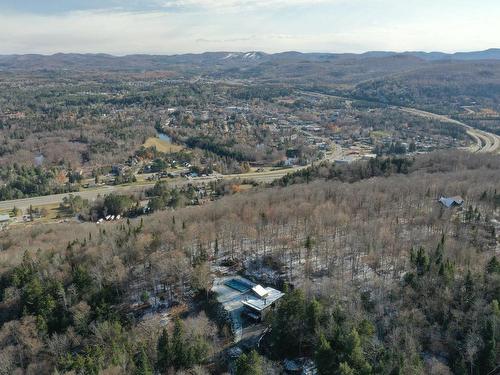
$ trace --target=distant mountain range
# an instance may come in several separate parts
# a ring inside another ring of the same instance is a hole
[[[380,63],[384,59],[405,61],[414,64],[429,62],[450,61],[475,61],[500,60],[500,49],[489,49],[484,51],[470,52],[461,52],[450,54],[439,52],[407,52],[373,51],[360,54],[344,53],[304,53],[292,51],[272,54],[257,51],[241,52],[210,52],[198,54],[166,55],[148,55],[144,54],[121,56],[116,56],[105,54],[69,54],[39,55],[35,54],[17,55],[0,55],[0,70],[94,70],[137,70],[172,69],[177,71],[192,68],[196,69],[205,68],[219,68],[228,69],[239,67],[243,65],[248,66],[266,64],[289,64],[321,62],[342,63],[353,60]]]
[[[407,55],[423,59],[428,61],[445,60],[496,60],[500,59],[500,48],[496,49],[490,49],[482,51],[466,52],[459,52],[451,54],[440,52],[425,52],[417,51],[400,53],[394,52],[378,52],[374,51],[365,53],[360,56],[382,57],[398,55]]]

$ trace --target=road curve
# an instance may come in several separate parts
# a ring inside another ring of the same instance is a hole
[[[455,120],[447,116],[421,110],[409,107],[393,106],[393,107],[405,112],[418,116],[450,123],[461,126],[465,128],[469,137],[473,139],[475,145],[469,148],[472,152],[487,153],[496,153],[500,152],[500,136],[492,133],[477,129],[469,125],[457,120]],[[304,91],[299,91],[301,94],[316,97],[334,98],[348,100],[353,100],[353,98],[314,92]],[[380,103],[373,101],[375,103],[387,105],[385,103]]]
[[[467,133],[474,141],[476,145],[471,147],[472,152],[487,153],[496,153],[500,151],[500,136],[481,130],[475,128],[460,121],[452,119],[450,117],[408,107],[396,107],[401,110],[408,113],[419,116],[444,122],[455,124],[464,127]]]

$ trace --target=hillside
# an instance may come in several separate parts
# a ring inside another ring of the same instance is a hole
[[[167,55],[138,55],[116,56],[105,54],[70,54],[38,55],[34,54],[26,55],[0,55],[0,67],[7,69],[48,69],[73,68],[90,69],[94,68],[101,69],[148,69],[157,68],[178,64],[230,64],[235,62],[262,63],[273,61],[287,62],[296,61],[312,61],[346,60],[353,59],[362,60],[366,59],[401,56],[410,56],[429,61],[448,60],[470,61],[483,60],[500,60],[500,49],[490,49],[485,51],[469,52],[459,52],[451,54],[439,52],[404,52],[400,53],[394,52],[376,51],[359,54],[346,53],[342,54],[336,53],[317,53],[285,52],[270,54],[255,51],[245,52],[208,52],[201,54]]]
[[[397,168],[398,162],[374,174],[369,163],[361,163],[344,171],[350,177],[343,179],[330,174],[325,166],[311,173],[306,183],[298,180],[291,186],[263,188],[230,196],[204,206],[160,212],[138,219],[116,224],[71,224],[39,225],[0,233],[0,285],[1,291],[0,370],[7,374],[23,368],[29,373],[48,374],[54,371],[94,372],[134,372],[142,366],[162,367],[161,318],[147,306],[158,295],[170,306],[183,306],[184,310],[168,309],[168,319],[183,318],[185,334],[178,324],[167,335],[193,350],[189,360],[180,360],[181,346],[172,343],[176,356],[167,363],[178,370],[195,367],[196,373],[224,373],[225,365],[220,351],[230,346],[230,333],[221,326],[216,330],[209,292],[215,275],[229,269],[268,285],[295,288],[270,318],[273,333],[266,338],[265,365],[271,375],[279,370],[282,359],[306,356],[314,358],[322,374],[341,364],[368,374],[408,373],[421,374],[465,373],[471,367],[474,374],[485,374],[499,361],[497,343],[500,293],[500,265],[494,257],[498,249],[500,157],[443,151],[406,161],[406,168]],[[446,209],[436,201],[442,196],[461,196],[466,200],[462,209]]]

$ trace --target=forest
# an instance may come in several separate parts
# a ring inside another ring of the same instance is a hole
[[[0,374],[223,374],[282,374],[285,359],[308,358],[314,362],[319,374],[494,374],[500,361],[500,266],[498,242],[500,198],[500,157],[452,150],[405,158],[385,158],[356,163],[340,170],[336,165],[318,164],[268,186],[258,186],[248,191],[229,195],[204,205],[155,211],[139,218],[99,225],[91,223],[66,223],[13,228],[0,233]],[[215,278],[224,267],[258,281],[282,289],[286,294],[264,323],[270,328],[258,348],[245,348],[237,360],[226,354],[233,345],[233,332],[217,317],[212,286]],[[158,184],[152,194],[169,203],[177,198],[168,187]],[[462,196],[463,207],[447,208],[437,201],[441,196]],[[108,207],[129,203],[108,199]],[[166,310],[151,310],[157,299]]]

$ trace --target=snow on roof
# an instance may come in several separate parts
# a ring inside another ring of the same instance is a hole
[[[227,311],[233,314],[233,317],[240,314],[240,308],[246,306],[255,311],[260,312],[270,306],[285,295],[283,293],[271,287],[265,287],[256,284],[247,279],[237,276],[223,277],[215,280],[212,290],[217,294],[217,299],[224,307]]]
[[[244,305],[256,311],[260,312],[262,311],[284,296],[284,293],[270,287],[264,289],[268,293],[263,297],[250,297],[243,302]]]
[[[438,201],[446,207],[449,208],[455,205],[462,205],[464,201],[460,196],[456,196],[454,197],[441,197]]]
[[[261,298],[265,298],[264,297],[269,294],[269,291],[268,291],[263,287],[261,285],[257,285],[253,287],[252,290],[255,294]]]

